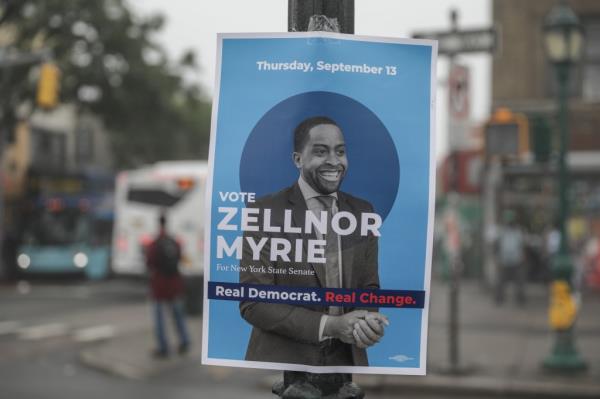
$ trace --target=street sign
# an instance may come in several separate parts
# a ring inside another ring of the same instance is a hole
[[[449,113],[452,118],[459,120],[463,120],[468,119],[470,111],[470,98],[469,94],[470,88],[470,73],[468,67],[453,63],[450,67],[448,82],[449,104]]]
[[[474,132],[473,122],[470,118],[470,72],[468,67],[451,62],[448,80],[448,146],[450,151],[460,151],[471,150],[480,147],[480,142]]]
[[[495,28],[488,28],[486,29],[456,30],[441,32],[425,32],[414,34],[413,38],[429,39],[438,41],[438,54],[445,55],[453,56],[459,53],[488,52],[493,52],[497,46],[497,33]]]

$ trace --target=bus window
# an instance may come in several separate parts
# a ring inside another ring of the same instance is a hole
[[[35,245],[61,245],[84,242],[88,239],[90,232],[89,220],[86,214],[80,212],[76,209],[65,209],[57,211],[50,211],[47,209],[41,209],[32,214],[25,228],[24,236],[26,244]]]
[[[131,202],[136,202],[148,205],[151,205],[163,207],[171,207],[181,200],[184,196],[186,192],[171,193],[158,189],[141,189],[131,188],[127,194],[127,200]]]

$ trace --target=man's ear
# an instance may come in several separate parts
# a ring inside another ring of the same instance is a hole
[[[301,154],[298,152],[293,152],[292,157],[294,163],[297,168],[301,168],[302,166]]]

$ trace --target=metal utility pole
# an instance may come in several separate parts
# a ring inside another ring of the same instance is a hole
[[[456,56],[465,53],[492,53],[497,45],[497,36],[496,31],[493,27],[489,28],[460,30],[458,26],[458,12],[453,9],[450,13],[451,29],[446,31],[428,32],[419,32],[412,37],[438,40],[438,50],[440,55],[446,56],[449,62],[449,82],[453,81],[451,75],[461,67],[456,62]],[[467,371],[460,361],[459,338],[459,314],[460,280],[462,269],[462,262],[458,248],[455,255],[450,261],[450,276],[448,306],[448,364],[446,372],[453,374],[461,374]],[[451,108],[454,104],[451,100],[449,106],[448,140],[450,147],[449,163],[451,178],[450,186],[451,198],[449,202],[450,212],[456,219],[458,211],[457,206],[459,188],[459,152],[460,142],[458,138],[460,129],[453,122]],[[464,113],[469,113],[467,107]]]
[[[559,250],[552,262],[553,281],[550,314],[550,321],[556,333],[555,343],[552,352],[543,362],[544,367],[550,370],[570,373],[586,370],[588,366],[576,349],[573,331],[578,309],[574,304],[572,292],[574,266],[570,248],[567,224],[570,213],[570,181],[567,157],[569,151],[568,100],[568,87],[570,69],[580,61],[582,54],[583,29],[576,14],[568,5],[566,1],[560,1],[548,14],[544,23],[544,27],[548,58],[556,68],[558,84],[558,116],[560,139],[558,166],[559,170],[559,226],[561,237]]]
[[[288,31],[292,32],[309,31],[325,31],[354,34],[354,0],[288,0]],[[360,399],[364,397],[364,393],[359,387],[352,383],[352,374],[317,374],[304,372],[284,371],[283,380],[274,384],[272,392],[284,399],[292,398],[297,399],[317,399],[325,396],[332,399]]]
[[[462,266],[462,262],[460,258],[460,249],[458,249],[455,257],[450,260],[450,279],[449,302],[449,322],[448,327],[449,349],[449,371],[455,374],[460,367],[459,350],[459,327],[458,323],[459,317],[459,306],[460,278]],[[458,189],[459,168],[458,159],[458,155],[454,150],[451,156],[452,182],[451,190],[455,196]],[[453,9],[450,14],[451,22],[451,31],[454,32],[458,31],[458,15],[457,11]],[[450,70],[454,68],[456,54],[453,52],[448,55]],[[449,201],[449,206],[453,207],[452,211],[456,214],[458,213],[458,204],[453,201]]]
[[[0,279],[8,275],[8,271],[9,265],[5,265],[5,250],[4,246],[5,242],[5,228],[4,211],[5,206],[4,202],[5,192],[5,180],[3,164],[5,147],[4,142],[8,132],[11,127],[9,123],[6,123],[9,115],[8,108],[9,106],[10,96],[6,95],[7,89],[10,81],[11,71],[9,67],[4,68],[0,57],[0,73],[2,77],[0,84],[0,92],[4,94],[4,99],[0,100]]]
[[[460,248],[455,248],[454,253],[449,255],[449,265],[450,269],[449,278],[448,305],[448,365],[444,371],[453,374],[458,374],[461,372],[459,342],[459,309],[460,287],[460,278],[462,270],[462,263],[460,253]],[[458,154],[455,148],[451,148],[449,157],[450,179],[450,185],[447,205],[452,219],[454,219],[456,230],[455,234],[459,236],[458,221],[458,217],[459,166]],[[449,46],[445,53],[447,57],[449,65],[449,76],[456,67],[455,59],[457,54],[460,50]],[[458,12],[453,8],[450,13],[451,28],[447,35],[456,35],[458,32]],[[453,130],[452,118],[448,117],[448,142],[452,143],[452,136],[455,132]]]
[[[354,0],[288,0],[288,32],[294,32],[307,31],[311,30],[316,31],[322,31],[324,30],[352,34],[354,33]],[[338,29],[324,29],[328,24],[333,24],[337,21]],[[324,23],[319,25],[319,20]],[[310,25],[312,19],[313,26]]]

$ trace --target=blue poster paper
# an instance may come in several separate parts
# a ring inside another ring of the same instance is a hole
[[[321,32],[262,34],[221,34],[218,38],[218,64],[212,122],[205,244],[205,280],[203,350],[203,364],[303,371],[319,373],[425,374],[427,325],[429,300],[435,167],[434,130],[436,43],[431,41],[366,37]]]

